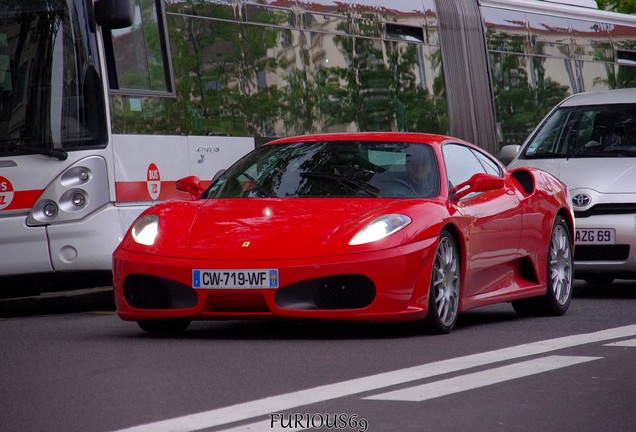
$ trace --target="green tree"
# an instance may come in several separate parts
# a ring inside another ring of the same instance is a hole
[[[597,5],[600,9],[629,14],[636,14],[636,0],[596,0]]]

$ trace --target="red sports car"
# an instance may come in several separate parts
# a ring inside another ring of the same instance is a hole
[[[203,188],[195,176],[177,181],[178,189],[191,192],[197,199],[162,203],[149,208],[135,221],[114,254],[114,290],[118,316],[136,322],[146,332],[173,332],[185,330],[192,320],[272,318],[389,321],[422,320],[423,327],[442,334],[452,330],[461,311],[489,304],[510,301],[517,313],[563,315],[569,307],[572,293],[572,266],[574,221],[566,185],[551,175],[538,169],[524,168],[508,171],[493,157],[472,144],[449,136],[411,133],[346,133],[300,136],[275,140],[253,150]]]

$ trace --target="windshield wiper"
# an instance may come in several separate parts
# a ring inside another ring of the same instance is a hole
[[[300,175],[303,177],[312,177],[330,180],[334,181],[346,188],[355,192],[362,192],[372,197],[378,197],[380,190],[376,187],[371,185],[366,182],[342,175],[325,173],[315,172],[305,172]]]
[[[45,149],[36,147],[26,146],[18,143],[21,141],[25,141],[25,139],[9,139],[7,140],[0,141],[0,145],[6,149],[11,149],[23,151],[29,154],[38,154],[56,158],[63,161],[67,159],[68,155],[66,151],[59,149]]]
[[[260,194],[265,196],[266,197],[276,197],[276,195],[269,192],[264,189],[255,178],[245,172],[242,172],[238,177],[242,176],[246,177],[249,181],[253,183],[254,187],[253,189],[256,189]]]

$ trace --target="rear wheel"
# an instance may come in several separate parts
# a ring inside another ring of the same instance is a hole
[[[144,331],[151,334],[172,335],[183,333],[189,326],[192,321],[186,320],[145,320],[141,321],[137,321],[138,326]]]
[[[573,263],[571,239],[567,225],[561,216],[557,216],[553,225],[548,251],[547,268],[547,291],[545,295],[538,297],[513,301],[512,305],[516,312],[522,315],[546,315],[559,316],[564,314],[569,307],[572,298],[573,280]]]
[[[441,233],[434,259],[430,285],[428,311],[424,321],[427,330],[439,334],[449,333],[456,324],[459,311],[460,289],[460,261],[458,248],[453,236],[444,229]]]

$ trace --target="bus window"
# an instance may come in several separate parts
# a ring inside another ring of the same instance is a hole
[[[135,94],[172,95],[173,91],[171,67],[169,49],[166,39],[162,10],[163,1],[159,0],[133,0],[133,23],[131,27],[105,31],[105,44],[111,52],[108,60],[110,89],[115,93]]]

